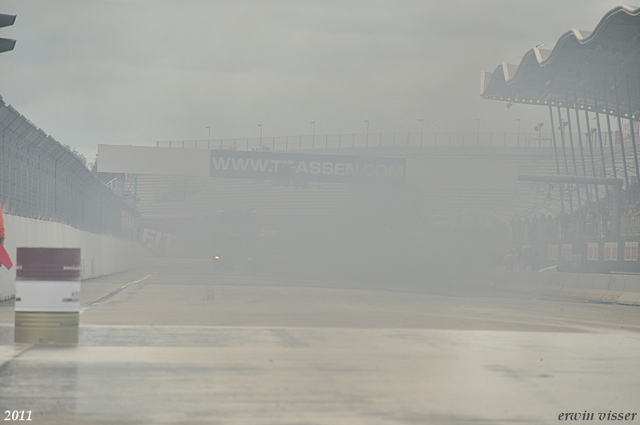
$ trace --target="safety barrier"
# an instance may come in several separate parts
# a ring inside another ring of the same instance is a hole
[[[526,293],[547,296],[612,303],[627,305],[640,305],[640,275],[601,274],[558,273],[545,271],[539,272],[500,271],[491,274],[490,281],[490,289],[497,290]]]
[[[122,271],[136,267],[144,261],[144,247],[136,241],[96,234],[80,230],[64,224],[48,221],[32,219],[10,215],[5,215],[5,224],[7,235],[5,246],[11,258],[15,261],[18,247],[46,247],[69,248],[81,248],[80,273],[80,279],[88,279]],[[0,301],[11,299],[15,296],[16,266],[9,270],[0,267]]]

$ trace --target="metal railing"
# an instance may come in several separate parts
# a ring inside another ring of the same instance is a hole
[[[626,216],[621,218],[621,236],[640,236],[640,217],[636,216]]]
[[[138,214],[100,181],[86,168],[85,164],[68,149],[39,129],[0,98],[0,200],[3,210],[8,214],[36,219],[60,222],[90,232],[118,236],[135,237],[135,232],[131,223]]]
[[[156,141],[156,147],[204,149],[253,150],[284,150],[389,147],[445,147],[456,146],[461,147],[468,146],[491,147],[552,147],[552,137],[550,132],[519,133],[477,132],[425,132],[423,133],[375,133],[335,134],[246,138],[170,141]],[[609,144],[607,135],[603,133],[605,146]],[[576,133],[575,139],[579,138]]]

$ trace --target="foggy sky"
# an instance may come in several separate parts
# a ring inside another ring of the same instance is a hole
[[[517,132],[520,117],[522,131],[528,131],[541,121],[548,122],[548,111],[542,107],[515,105],[507,111],[504,103],[480,99],[480,71],[492,71],[502,62],[517,64],[526,51],[540,43],[551,49],[562,34],[572,28],[592,31],[605,13],[621,3],[607,0],[544,0],[524,1],[500,0],[407,1],[397,0],[325,1],[189,0],[113,0],[109,1],[59,0],[5,0],[0,12],[18,15],[14,25],[0,30],[0,37],[17,39],[15,50],[0,55],[0,95],[13,107],[60,142],[75,147],[92,162],[99,143],[155,146],[155,141],[207,139],[210,125],[212,138],[259,137],[261,122],[264,137],[312,134],[312,119],[316,122],[315,134],[364,133],[368,118],[370,133],[419,132],[424,118],[424,131],[476,131],[479,117],[480,131]]]

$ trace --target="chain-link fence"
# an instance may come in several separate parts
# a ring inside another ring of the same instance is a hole
[[[62,223],[94,233],[128,237],[135,237],[135,218],[138,214],[128,205],[102,183],[86,168],[85,164],[68,149],[39,129],[0,98],[0,127],[1,135],[0,158],[0,200],[4,212],[13,215]]]

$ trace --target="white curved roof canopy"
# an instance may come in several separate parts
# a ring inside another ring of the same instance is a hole
[[[501,64],[492,72],[483,72],[481,78],[481,96],[486,99],[498,100],[516,103],[566,106],[573,108],[595,110],[596,104],[599,111],[617,115],[616,87],[619,95],[620,115],[627,118],[631,114],[633,119],[640,120],[640,8],[619,6],[606,13],[593,31],[569,30],[561,36],[552,50],[546,50],[534,47],[524,55],[519,65]]]

